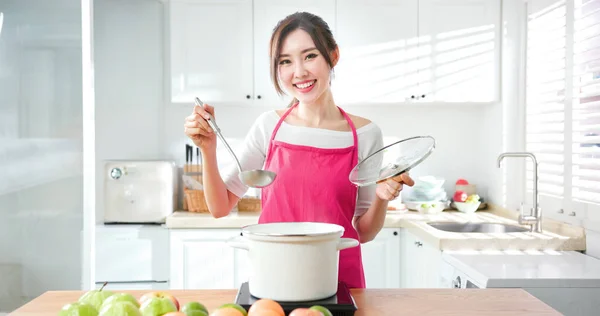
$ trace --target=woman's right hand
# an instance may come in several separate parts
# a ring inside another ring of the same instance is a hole
[[[214,118],[214,108],[207,104],[202,107],[195,104],[192,114],[186,118],[184,123],[185,133],[194,143],[197,146],[203,151],[209,151],[216,150],[216,136],[206,120],[209,118],[208,113],[210,113]]]

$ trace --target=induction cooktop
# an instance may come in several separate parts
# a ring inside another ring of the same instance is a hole
[[[357,308],[354,300],[347,286],[342,282],[338,282],[338,289],[336,294],[328,298],[313,301],[291,302],[278,302],[282,307],[287,315],[296,308],[308,308],[314,305],[320,305],[327,308],[335,316],[353,316]],[[253,303],[260,299],[250,294],[248,281],[241,284],[235,299],[235,303],[238,304],[248,310]]]

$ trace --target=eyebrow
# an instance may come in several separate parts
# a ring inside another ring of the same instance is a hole
[[[309,51],[316,50],[316,47],[311,47],[313,48],[308,48],[301,51],[302,55],[303,54]],[[289,55],[287,54],[282,54],[278,57],[280,58],[285,57],[289,57]]]

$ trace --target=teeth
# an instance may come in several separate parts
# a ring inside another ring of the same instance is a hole
[[[296,86],[301,89],[304,89],[309,87],[313,85],[315,81],[313,79],[313,81],[301,84],[297,84]]]

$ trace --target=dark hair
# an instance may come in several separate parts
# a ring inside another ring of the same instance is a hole
[[[292,32],[298,29],[302,29],[308,33],[315,44],[317,49],[325,59],[330,68],[334,67],[332,54],[338,46],[327,23],[320,17],[311,13],[305,12],[296,12],[286,17],[278,23],[274,29],[270,42],[270,67],[271,79],[279,96],[285,94],[279,84],[278,75],[278,63],[281,52],[282,43],[287,36]],[[298,101],[294,98],[291,103],[290,106]]]

